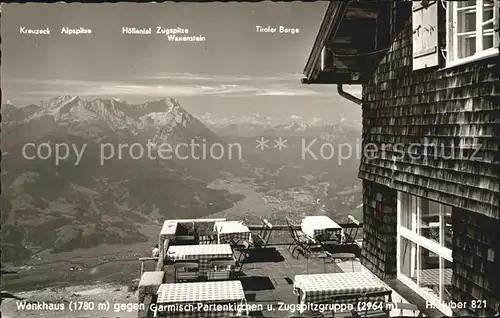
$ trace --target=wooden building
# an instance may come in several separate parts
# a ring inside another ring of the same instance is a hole
[[[500,305],[500,112],[499,0],[447,1],[334,1],[329,3],[304,72],[303,84],[336,84],[340,95],[362,106],[364,150],[358,176],[363,180],[364,206],[363,217],[364,229],[362,264],[383,279],[397,278],[445,314],[492,314]],[[344,92],[342,84],[359,84],[363,87],[361,100]],[[451,308],[450,303],[465,302],[465,309]]]

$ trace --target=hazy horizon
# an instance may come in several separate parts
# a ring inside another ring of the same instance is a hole
[[[4,4],[2,15],[2,104],[8,101],[17,106],[32,104],[60,95],[76,95],[88,98],[97,97],[118,98],[131,103],[137,103],[164,98],[175,98],[189,111],[197,116],[239,117],[254,114],[280,121],[292,117],[300,117],[307,121],[318,118],[327,123],[335,123],[342,117],[352,120],[361,120],[361,108],[337,95],[335,85],[301,85],[300,79],[327,3],[278,3],[264,2],[259,3],[200,3],[88,4]],[[139,36],[121,33],[121,27],[154,28],[158,25],[167,28],[186,28],[190,34],[206,37],[204,42],[175,43],[167,41],[164,35]],[[273,34],[255,32],[257,26],[284,26],[301,30],[298,34]],[[62,27],[91,29],[91,34],[72,36],[59,34]],[[51,35],[22,35],[19,28],[50,28]],[[353,87],[350,91],[359,95],[360,87]]]

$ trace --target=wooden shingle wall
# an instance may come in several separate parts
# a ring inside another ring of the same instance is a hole
[[[361,264],[373,273],[383,280],[396,278],[396,236],[397,214],[397,192],[385,186],[363,180],[363,245],[361,253]]]
[[[366,151],[361,160],[359,177],[400,190],[494,218],[499,218],[500,186],[500,127],[500,91],[499,70],[500,56],[443,70],[436,67],[412,71],[412,20],[408,12],[397,11],[393,18],[397,24],[393,43],[368,83],[363,86],[363,140]],[[405,16],[406,20],[397,22],[398,16]]]
[[[452,297],[457,301],[465,302],[468,306],[467,311],[457,311],[456,314],[460,316],[469,316],[473,313],[477,315],[491,315],[500,305],[500,220],[495,220],[476,213],[454,208],[452,212],[453,240],[452,256],[453,258]],[[483,301],[487,304],[484,308]]]
[[[363,264],[374,272],[387,274],[392,272],[393,242],[387,237],[391,231],[395,231],[386,215],[372,206],[376,185],[370,185],[369,181],[391,188],[385,191],[389,196],[391,191],[401,191],[440,202],[453,207],[453,299],[471,304],[473,300],[486,300],[490,311],[498,308],[500,297],[500,81],[500,57],[495,57],[445,69],[435,67],[412,71],[412,26],[411,15],[407,12],[397,12],[392,21],[398,21],[393,43],[368,83],[363,86],[363,145],[365,150],[360,165],[359,177],[364,180],[365,200],[364,214],[365,232],[363,251]],[[375,246],[380,244],[379,237],[389,241],[384,247],[388,255],[382,261],[375,256],[380,254]],[[487,314],[482,308],[468,308],[476,314]],[[397,17],[405,16],[404,22]]]

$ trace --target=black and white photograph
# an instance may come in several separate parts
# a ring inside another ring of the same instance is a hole
[[[335,1],[288,2],[12,3],[0,3],[1,67],[1,192],[0,196],[1,298],[0,317],[262,317],[269,318],[318,317],[492,317],[500,315],[500,0],[449,1],[445,0],[341,0]]]

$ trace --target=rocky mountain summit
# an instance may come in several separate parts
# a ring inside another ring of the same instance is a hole
[[[214,142],[221,140],[202,123],[181,107],[175,99],[165,99],[134,105],[115,99],[100,99],[86,100],[77,96],[60,96],[41,103],[20,108],[8,104],[2,106],[2,172],[3,192],[0,200],[3,261],[21,261],[45,250],[64,251],[103,244],[125,244],[147,240],[139,231],[140,224],[157,223],[168,217],[198,217],[216,212],[231,205],[237,199],[224,191],[208,190],[205,184],[219,172],[222,164],[184,160],[153,160],[145,155],[138,159],[131,157],[125,147],[121,159],[116,153],[104,166],[100,163],[103,143],[107,143],[116,148],[122,144],[156,145],[168,143],[174,146],[182,142],[187,143],[195,137]],[[70,152],[64,160],[54,161],[56,148],[62,144],[68,145]],[[205,169],[211,173],[198,174]]]

